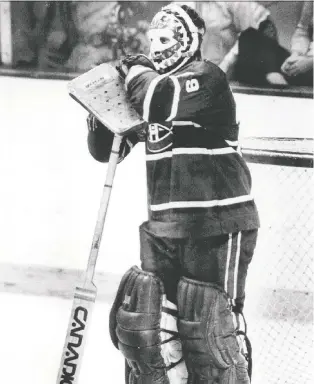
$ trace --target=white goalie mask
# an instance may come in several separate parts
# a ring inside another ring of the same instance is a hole
[[[148,36],[150,40],[150,57],[156,69],[159,73],[163,73],[175,71],[184,65],[200,48],[201,40],[201,36],[205,30],[199,30],[193,22],[191,18],[185,10],[176,4],[171,4],[162,8],[154,17],[152,21],[148,32]]]

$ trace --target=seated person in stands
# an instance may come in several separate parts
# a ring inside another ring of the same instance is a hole
[[[238,50],[233,73],[233,79],[250,85],[263,86],[270,84],[276,86],[313,86],[313,50],[312,46],[313,34],[313,3],[309,1],[304,3],[299,23],[291,41],[292,48],[291,53],[280,45],[276,36],[276,29],[274,29],[274,25],[267,20],[261,23],[258,30],[251,27],[240,34],[238,42]]]
[[[301,15],[294,33],[291,40],[291,55],[283,62],[281,69],[290,84],[297,85],[304,85],[313,86],[313,1],[305,1],[303,4]]]
[[[289,54],[285,49],[280,47],[282,57],[277,64],[268,63],[269,51],[278,46],[276,27],[271,19],[269,10],[257,2],[253,1],[246,2],[238,1],[208,1],[204,2],[187,2],[188,5],[192,6],[201,14],[205,21],[207,31],[204,37],[203,48],[203,57],[219,66],[230,78],[254,85],[269,84],[275,84],[286,85],[287,83],[280,69],[281,64]],[[258,62],[268,64],[257,70],[255,64],[253,70],[247,68],[250,64],[251,57],[254,58],[258,49]],[[252,47],[253,44],[254,55],[247,57]],[[259,47],[265,39],[267,42],[260,50]]]
[[[40,1],[19,1],[10,3],[11,30],[12,36],[12,67],[19,69],[37,70],[58,71],[64,71],[64,65],[70,54],[71,47],[74,43],[76,38],[72,30],[71,2],[53,1],[42,2]]]

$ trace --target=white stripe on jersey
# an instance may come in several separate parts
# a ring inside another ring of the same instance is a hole
[[[190,76],[195,76],[195,73],[193,72],[187,72],[180,74],[176,75],[174,75],[178,78]]]
[[[189,126],[200,127],[202,126],[198,124],[191,121],[172,121],[172,126]]]
[[[171,151],[164,152],[159,154],[147,154],[146,157],[146,161],[153,161],[171,157],[174,155],[182,155],[187,154],[191,155],[196,154],[210,155],[211,156],[227,154],[233,153],[237,153],[234,149],[230,147],[225,147],[227,148],[206,149],[208,148],[176,148]]]
[[[170,76],[169,79],[171,79],[173,81],[174,85],[174,93],[172,103],[171,112],[169,116],[166,120],[166,121],[170,121],[174,119],[177,114],[179,105],[181,88],[180,85],[180,84],[177,78],[173,76]]]
[[[177,201],[166,203],[158,204],[154,204],[150,206],[152,211],[160,211],[169,209],[188,208],[207,208],[219,206],[223,206],[236,204],[253,200],[253,196],[249,194],[250,195],[246,195],[235,197],[218,200],[200,201]]]
[[[243,156],[242,153],[240,145],[239,146],[239,141],[235,141],[225,140],[226,143],[232,147],[236,147],[236,150],[238,154],[242,157]]]
[[[166,158],[169,158],[173,156],[172,151],[168,151],[166,152],[154,154],[147,154],[146,157],[146,161],[154,161]]]
[[[239,145],[239,143],[240,142],[236,141],[225,140],[228,145],[235,147]]]
[[[209,149],[205,148],[179,148],[173,149],[173,153],[178,155],[185,154],[194,154],[213,155],[220,155],[225,154],[236,153],[236,151],[231,147],[226,147],[224,148]]]
[[[155,89],[159,81],[160,81],[167,76],[169,75],[167,74],[163,74],[165,75],[160,75],[153,79],[149,85],[149,86],[146,93],[143,105],[143,119],[148,122],[150,111],[150,106],[152,98],[154,94]]]

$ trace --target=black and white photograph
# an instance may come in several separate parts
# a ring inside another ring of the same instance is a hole
[[[314,383],[313,312],[314,201],[313,166],[314,144],[313,85],[313,1],[0,1],[0,166],[1,170],[0,205],[0,384],[310,384]]]

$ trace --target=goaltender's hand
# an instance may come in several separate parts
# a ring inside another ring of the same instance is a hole
[[[127,55],[125,58],[121,59],[119,64],[116,68],[122,77],[125,78],[129,72],[130,68],[136,65],[140,65],[155,70],[154,64],[152,62],[147,56],[143,54],[138,54],[140,55]]]

